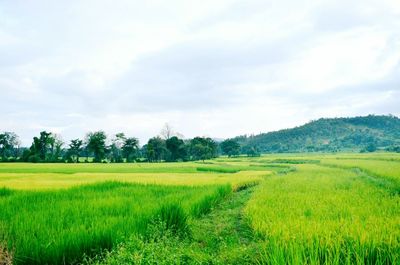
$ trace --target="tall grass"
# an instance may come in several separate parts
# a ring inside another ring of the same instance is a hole
[[[392,193],[399,195],[400,193],[400,160],[396,160],[393,157],[391,161],[388,156],[385,160],[379,159],[375,160],[370,156],[366,159],[324,159],[323,164],[330,166],[334,166],[351,169],[356,168],[360,170],[364,173],[372,177],[379,178],[387,182],[386,184],[392,191]]]
[[[78,173],[117,173],[121,174],[128,173],[170,173],[195,173],[200,170],[208,171],[221,170],[222,174],[226,172],[224,170],[231,171],[226,173],[233,173],[242,170],[264,170],[253,167],[244,166],[248,163],[241,164],[237,163],[232,164],[228,163],[218,163],[176,162],[171,163],[126,163],[104,164],[98,164],[84,163],[76,164],[54,163],[49,164],[47,163],[0,163],[0,173],[19,173],[28,174],[43,173],[64,174],[66,175]]]
[[[154,225],[155,229],[160,229],[161,225],[161,232],[168,231],[174,235],[178,236],[182,236],[186,235],[190,233],[188,222],[188,215],[180,204],[176,203],[168,203],[163,205],[158,211],[155,218],[154,222],[155,226]],[[154,234],[154,231],[150,231],[151,234]]]
[[[206,167],[197,167],[196,169],[197,171],[208,172],[226,173],[235,173],[240,171],[241,170],[237,168],[223,167],[213,167],[210,166]]]
[[[169,173],[187,173],[196,172],[197,163],[192,162],[186,163],[127,163],[105,164],[100,164],[82,163],[76,164],[54,163],[39,163],[35,164],[29,163],[0,163],[0,173],[55,173],[62,174],[85,173],[162,173],[164,172]]]
[[[201,200],[192,206],[191,210],[191,214],[195,217],[199,217],[208,213],[212,210],[212,208],[232,191],[232,189],[230,185],[227,185],[219,187],[215,193],[208,195],[204,196]]]
[[[79,185],[108,181],[114,181],[151,184],[170,185],[179,185],[200,186],[213,184],[223,185],[229,183],[233,185],[249,181],[256,181],[262,179],[268,172],[269,168],[262,167],[238,166],[233,166],[221,165],[217,166],[213,165],[207,166],[197,170],[198,166],[192,168],[184,163],[173,163],[173,167],[169,164],[165,164],[165,168],[162,169],[163,164],[158,163],[153,172],[150,171],[151,168],[146,163],[144,167],[149,167],[145,173],[140,169],[135,173],[136,164],[132,164],[131,172],[124,172],[129,168],[125,168],[120,172],[111,173],[106,171],[113,171],[106,165],[92,165],[96,168],[102,166],[106,168],[105,172],[91,172],[57,173],[47,172],[55,170],[45,169],[41,173],[37,167],[43,164],[21,164],[21,167],[26,170],[25,174],[16,168],[16,173],[12,172],[18,164],[9,165],[9,164],[0,163],[0,171],[3,169],[2,173],[0,172],[0,188],[5,187],[22,190],[46,190],[66,188]],[[59,171],[68,171],[70,166],[75,167],[75,164],[50,164],[52,169],[54,167]],[[90,171],[87,167],[93,164],[85,164],[83,170]],[[177,169],[180,165],[182,168],[182,173]],[[116,164],[117,167],[116,172],[120,166],[120,164]],[[170,173],[167,169],[171,169]],[[186,168],[189,172],[185,172]]]
[[[400,177],[400,155],[392,154],[274,154],[255,158],[239,157],[230,159],[221,158],[205,163],[109,164],[50,164],[0,163],[0,252],[17,264],[64,264],[80,262],[83,255],[91,256],[111,248],[131,237],[140,239],[138,245],[144,251],[160,251],[160,255],[154,254],[153,261],[163,256],[167,265],[174,257],[167,257],[161,253],[166,245],[161,242],[154,242],[157,248],[147,247],[149,230],[156,229],[163,236],[173,233],[174,243],[172,249],[180,245],[181,235],[190,234],[189,218],[197,218],[209,213],[215,205],[235,191],[260,183],[244,209],[245,217],[262,240],[257,242],[262,249],[261,258],[253,261],[265,264],[400,264],[400,193],[392,193],[393,187],[397,189]],[[184,257],[184,252],[178,255]]]
[[[6,241],[9,249],[14,249],[14,263],[19,264],[65,264],[78,262],[84,253],[90,255],[98,252],[105,248],[110,248],[120,241],[134,233],[138,234],[145,233],[147,224],[161,213],[163,220],[172,226],[175,224],[181,226],[185,221],[179,222],[183,216],[182,211],[189,213],[196,203],[206,197],[220,196],[220,190],[219,186],[197,187],[145,185],[112,182],[78,187],[66,190],[37,192],[17,191],[5,197],[0,197],[0,220],[1,236],[0,241]],[[164,205],[181,205],[175,209],[176,216],[168,212],[174,207]]]
[[[0,188],[0,197],[3,197],[11,195],[13,191],[10,189],[5,187],[1,187],[3,188]]]
[[[255,231],[265,237],[264,258],[261,262],[268,264],[397,264],[400,260],[400,196],[391,196],[388,190],[371,185],[355,172],[346,169],[322,167],[317,165],[297,165],[298,170],[283,176],[273,176],[266,179],[260,188],[247,204],[245,211]]]

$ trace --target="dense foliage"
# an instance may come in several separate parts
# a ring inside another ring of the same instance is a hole
[[[224,140],[220,145],[221,150],[223,154],[228,155],[228,157],[235,156],[239,155],[240,151],[240,146],[237,142],[237,141],[230,139],[226,139],[228,140]]]
[[[252,149],[254,152],[271,153],[302,152],[317,152],[356,151],[371,152],[380,149],[386,149],[390,151],[394,151],[399,150],[400,142],[400,119],[394,116],[380,116],[371,115],[364,117],[342,118],[320,119],[295,128],[282,130],[251,136],[240,136],[233,139],[239,142],[242,148],[242,153],[249,154]]]
[[[364,152],[374,152],[378,150],[385,150],[391,152],[400,152],[400,119],[394,116],[380,116],[370,115],[364,117],[320,119],[295,128],[248,136],[239,136],[232,139],[226,139],[219,144],[209,137],[196,137],[192,139],[185,139],[178,133],[173,132],[170,126],[166,124],[160,135],[150,138],[146,144],[140,147],[138,138],[127,136],[123,133],[118,133],[110,139],[104,131],[89,132],[83,139],[72,139],[68,145],[62,141],[60,135],[45,131],[40,132],[39,136],[34,137],[30,148],[20,147],[19,136],[12,132],[6,132],[0,133],[0,162],[7,162],[21,161],[26,162],[111,162],[115,163],[130,162],[158,162],[165,161],[169,162],[203,160],[217,157],[220,153],[230,157],[242,154],[252,157],[260,156],[261,153],[319,152],[355,151]]]
[[[84,140],[76,139],[71,140],[67,148],[62,148],[65,144],[59,135],[46,131],[42,131],[38,137],[34,137],[32,145],[28,148],[20,148],[18,137],[15,133],[9,132],[0,133],[0,162],[12,162],[16,161],[25,162],[62,162],[77,163],[81,162],[80,158],[83,157],[85,162],[110,162],[114,163],[131,162],[156,162],[167,161],[169,162],[203,160],[213,158],[218,156],[218,144],[210,138],[206,137],[196,137],[192,139],[185,140],[181,139],[177,136],[169,136],[165,139],[158,136],[149,139],[147,143],[140,149],[138,138],[132,137],[128,137],[123,133],[117,133],[110,141],[104,131],[91,132],[87,133]]]

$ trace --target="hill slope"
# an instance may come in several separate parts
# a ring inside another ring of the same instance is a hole
[[[380,149],[389,148],[400,145],[400,118],[393,116],[386,116],[368,115],[370,116],[346,118],[322,118],[298,127],[287,129],[251,136],[239,136],[235,138],[241,145],[244,151],[254,147],[261,152],[299,152],[326,151],[363,150],[369,147],[373,149],[376,147]]]

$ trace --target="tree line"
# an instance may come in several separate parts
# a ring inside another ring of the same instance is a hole
[[[221,154],[229,156],[236,156],[240,154],[240,146],[235,140],[229,139],[219,143],[208,137],[197,137],[190,139],[184,139],[178,134],[173,133],[169,126],[165,126],[160,136],[156,136],[149,139],[146,144],[140,147],[139,140],[135,137],[126,136],[124,133],[117,133],[110,140],[104,131],[88,132],[85,137],[81,139],[72,139],[68,144],[64,143],[60,135],[42,130],[39,135],[34,137],[30,147],[21,147],[18,135],[13,132],[6,132],[0,133],[0,161],[5,162],[67,162],[71,163],[88,162],[98,163],[103,162],[119,163],[126,162],[159,162],[164,161],[168,162],[204,160],[215,158]]]

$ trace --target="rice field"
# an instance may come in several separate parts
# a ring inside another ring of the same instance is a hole
[[[395,264],[399,261],[400,245],[400,197],[392,195],[386,190],[368,183],[354,171],[344,169],[324,167],[319,165],[306,164],[297,166],[297,171],[284,176],[275,175],[265,180],[260,188],[251,199],[245,209],[254,230],[265,236],[265,256],[263,262],[268,263],[279,264],[287,262],[293,264]]]
[[[356,169],[361,171],[368,177],[372,180],[381,185],[387,186],[387,188],[391,189],[391,192],[400,195],[400,161],[393,158],[381,159],[377,160],[367,159],[345,159],[341,158],[331,159],[323,159],[322,162],[325,165],[330,165],[347,169]]]
[[[191,221],[208,214],[214,207],[232,193],[250,185],[258,184],[242,206],[241,215],[253,232],[258,252],[249,258],[248,263],[259,264],[400,264],[400,197],[398,193],[400,176],[400,155],[391,153],[351,154],[277,154],[251,158],[243,157],[229,158],[223,157],[201,163],[192,162],[180,163],[94,164],[46,164],[0,163],[0,261],[12,257],[13,264],[79,264],[85,256],[93,256],[121,245],[133,234],[146,236],[149,224],[160,218],[175,228],[190,226]],[[180,251],[194,252],[191,248]]]
[[[170,187],[114,182],[102,183],[73,188],[63,191],[42,191],[38,192],[16,191],[2,192],[0,203],[1,210],[0,214],[2,237],[2,241],[8,242],[9,249],[14,249],[14,261],[19,264],[70,264],[78,261],[84,253],[89,254],[99,251],[103,248],[110,248],[116,243],[133,233],[144,233],[146,225],[156,213],[159,208],[166,204],[174,204],[189,212],[196,210],[196,205],[201,204],[201,200],[210,197],[217,197],[220,193],[218,186],[189,188],[180,186],[168,186]],[[226,193],[230,189],[224,189]]]
[[[136,164],[41,164],[19,163],[6,163],[0,164],[0,187],[6,187],[21,190],[38,190],[67,188],[84,184],[91,184],[106,181],[113,181],[137,183],[167,185],[181,185],[190,186],[213,185],[230,183],[234,186],[239,186],[243,183],[260,181],[265,176],[272,173],[263,167],[256,167],[248,165],[248,163],[228,164],[214,164],[210,162],[207,164],[202,164],[191,162],[185,163],[158,163],[152,164],[148,163]]]

